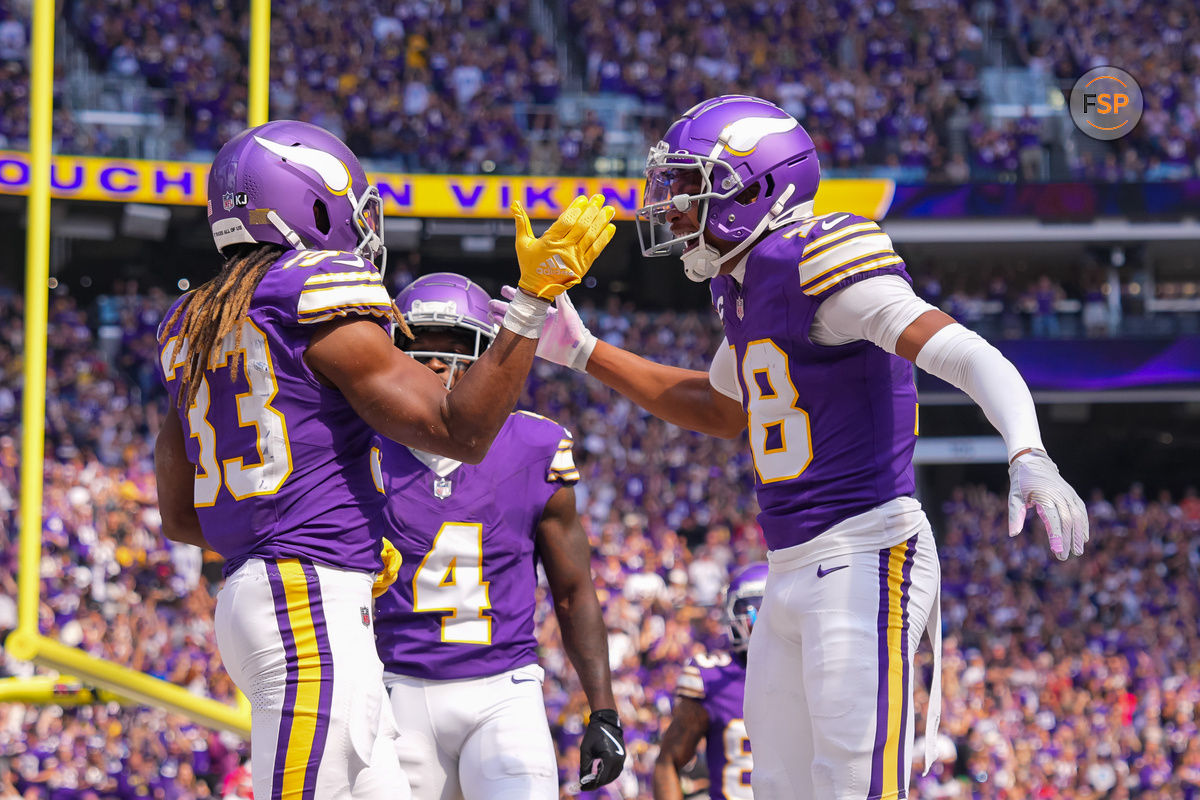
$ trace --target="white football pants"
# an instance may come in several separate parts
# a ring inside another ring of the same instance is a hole
[[[251,763],[254,796],[260,800],[406,800],[411,796],[395,752],[396,731],[389,704],[384,702],[383,669],[375,648],[371,598],[372,574],[340,570],[297,559],[250,560],[228,577],[218,596],[215,619],[216,637],[222,660],[234,683],[248,696],[252,706]]]
[[[400,733],[397,748],[404,771],[410,780],[413,800],[558,800],[557,764],[542,692],[544,670],[535,664],[487,677],[470,679],[438,681],[387,674],[385,680]]]
[[[927,623],[938,623],[940,571],[932,531],[919,503],[910,498],[900,498],[838,524],[811,542],[769,553],[769,570],[764,600],[749,643],[745,715],[753,756],[752,786],[755,800],[898,800],[906,797],[912,763],[914,656]],[[935,726],[940,702],[940,688],[931,690],[930,714]]]

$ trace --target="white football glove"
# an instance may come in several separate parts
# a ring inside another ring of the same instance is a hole
[[[581,372],[586,372],[586,366],[596,343],[596,338],[583,323],[571,300],[565,292],[556,297],[554,305],[550,308],[537,345],[536,356],[551,362]],[[508,310],[509,303],[503,300],[491,300],[488,308],[494,322],[501,322]],[[510,286],[502,286],[501,295],[511,301],[517,290]]]
[[[1035,508],[1047,531],[1051,550],[1059,560],[1067,560],[1070,555],[1081,556],[1089,537],[1089,522],[1086,507],[1080,497],[1060,475],[1056,466],[1046,453],[1038,450],[1031,450],[1015,458],[1009,469],[1011,487],[1009,495],[1009,537],[1018,535],[1023,530],[1027,508]]]

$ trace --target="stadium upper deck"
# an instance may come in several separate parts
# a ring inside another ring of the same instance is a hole
[[[711,4],[616,0],[585,4],[469,0],[389,4],[293,0],[275,4],[271,60],[271,115],[311,120],[340,134],[355,150],[401,171],[444,173],[637,174],[646,144],[680,111],[709,95],[752,92],[779,101],[813,132],[827,169],[882,174],[908,181],[1085,179],[1107,181],[1182,179],[1200,174],[1200,44],[1186,32],[1200,29],[1197,6],[1168,0],[1041,4],[1030,0],[914,0],[902,3],[849,0],[828,4],[737,2]],[[204,157],[244,124],[246,109],[246,0],[229,0],[202,14],[191,4],[127,0],[118,12],[101,0],[69,0],[63,13],[75,42],[89,57],[75,66],[165,91],[152,111],[180,124],[167,155]],[[1073,131],[1062,110],[1062,94],[1088,67],[1113,63],[1138,76],[1146,91],[1146,113],[1133,135],[1104,148]],[[25,147],[25,19],[0,16],[1,147]],[[129,144],[65,91],[55,128],[62,152],[132,155]],[[94,107],[120,108],[122,97],[91,98]]]

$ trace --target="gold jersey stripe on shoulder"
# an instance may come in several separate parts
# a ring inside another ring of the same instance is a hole
[[[883,232],[861,236],[838,243],[817,255],[802,262],[800,267],[801,283],[806,286],[821,280],[826,276],[847,266],[852,262],[868,257],[881,257],[895,254],[890,238]]]
[[[392,300],[382,285],[377,283],[360,283],[352,285],[306,289],[301,292],[298,303],[297,312],[302,315],[335,308],[339,306],[375,306],[382,305],[391,306]]]
[[[805,282],[810,282],[819,278],[821,273],[829,273],[832,268],[828,265],[845,264],[854,259],[877,254],[890,254],[895,252],[891,239],[885,233],[880,232],[855,237],[835,244],[825,249],[815,257],[808,260],[805,265],[811,269],[819,269],[820,273],[807,278]]]
[[[840,272],[833,274],[827,279],[812,287],[804,289],[804,294],[814,296],[832,287],[845,278],[864,272],[903,263],[903,259],[898,255],[893,253],[881,258],[851,266]]]
[[[879,232],[880,230],[877,224],[870,220],[850,225],[819,237],[810,241],[806,244],[802,255],[802,259],[808,258],[818,250],[832,243],[851,236],[867,233]]]
[[[332,273],[324,273],[311,276],[305,282],[306,287],[320,284],[346,282],[362,282],[382,284],[382,278],[377,271],[368,270],[359,271]]]
[[[570,450],[558,450],[552,459],[550,465],[551,470],[562,472],[577,470],[572,454]]]
[[[692,664],[685,667],[678,677],[675,689],[677,695],[698,699],[702,699],[706,696],[704,681],[698,668]]]
[[[388,320],[393,320],[392,305],[368,306],[364,305],[354,306],[338,306],[304,315],[300,315],[297,320],[300,324],[315,324],[331,320],[337,317],[355,315],[372,316]]]

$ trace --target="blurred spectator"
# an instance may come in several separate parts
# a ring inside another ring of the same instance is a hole
[[[1041,275],[1031,289],[1026,301],[1030,308],[1032,319],[1032,334],[1034,338],[1058,338],[1061,332],[1056,304],[1066,296],[1062,288],[1045,275]]]

